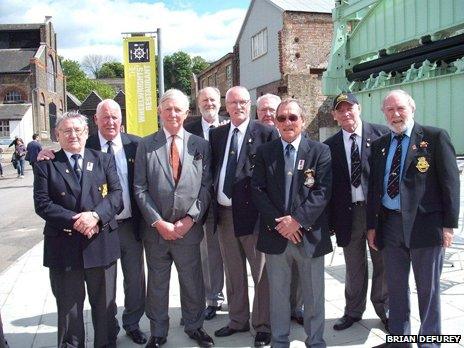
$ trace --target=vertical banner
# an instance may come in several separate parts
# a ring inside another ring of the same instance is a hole
[[[126,132],[141,136],[145,136],[155,132],[158,128],[157,110],[156,81],[155,50],[155,43],[153,37],[149,36],[138,36],[134,37],[128,37],[123,39],[124,71],[126,111]]]

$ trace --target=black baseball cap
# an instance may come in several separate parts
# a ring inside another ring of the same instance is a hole
[[[343,92],[336,97],[333,102],[333,109],[336,109],[338,105],[342,102],[347,102],[351,104],[359,104],[358,100],[357,99],[354,95],[355,94]]]

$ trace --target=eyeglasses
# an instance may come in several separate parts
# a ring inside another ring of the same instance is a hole
[[[251,100],[240,100],[238,101],[228,101],[227,104],[231,105],[235,105],[243,107],[247,105],[250,101]]]
[[[277,117],[276,115],[276,120],[281,123],[285,122],[287,119],[292,122],[294,122],[298,120],[299,118],[299,116],[295,115],[289,115],[288,118],[284,116],[280,115],[278,115]]]
[[[71,137],[73,133],[77,136],[79,137],[80,136],[84,133],[86,129],[85,128],[79,129],[75,129],[69,128],[71,129],[61,130],[61,132],[67,137]]]

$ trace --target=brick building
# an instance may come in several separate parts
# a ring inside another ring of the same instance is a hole
[[[294,97],[300,100],[305,107],[307,128],[315,139],[319,139],[319,129],[335,125],[330,112],[330,102],[322,93],[322,73],[326,69],[330,52],[333,29],[331,11],[334,6],[334,0],[305,1],[295,0],[252,0],[236,42],[234,52],[238,58],[236,69],[239,75],[238,84],[249,88],[253,103],[260,96],[266,93],[272,93],[284,97]]]
[[[220,114],[225,114],[225,94],[228,89],[238,83],[238,77],[234,72],[234,53],[229,53],[209,65],[210,66],[194,77],[192,84],[191,98],[192,102],[192,109],[194,114],[199,115],[199,111],[196,102],[197,92],[202,88],[210,86],[217,87],[221,93],[221,105]]]
[[[44,140],[55,138],[53,129],[57,115],[62,114],[66,109],[66,93],[65,80],[60,63],[58,59],[56,35],[49,17],[45,17],[45,23],[33,24],[0,24],[0,138],[12,138],[17,135],[27,142],[31,140],[33,133],[38,132]]]

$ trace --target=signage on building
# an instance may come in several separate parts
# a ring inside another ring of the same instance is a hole
[[[125,89],[126,111],[126,122],[127,132],[141,136],[145,136],[155,132],[158,128],[157,112],[155,47],[155,42],[153,37],[147,36],[133,36],[124,38],[123,44]]]

